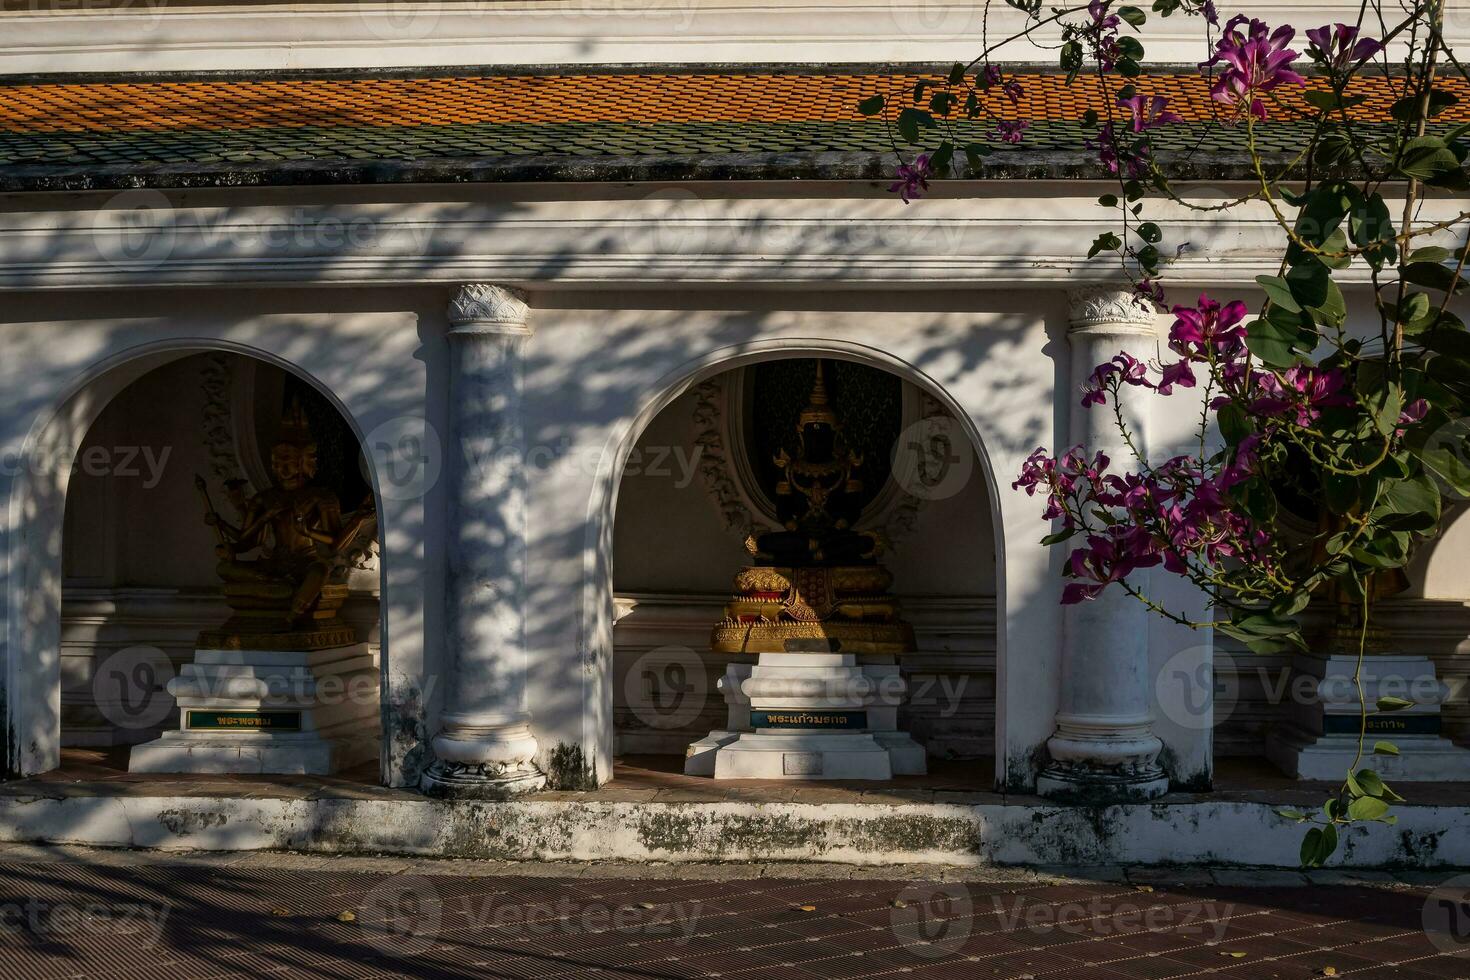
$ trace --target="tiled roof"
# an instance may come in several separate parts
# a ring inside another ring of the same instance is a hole
[[[558,74],[463,74],[417,77],[268,77],[194,80],[24,81],[0,85],[0,188],[178,183],[215,174],[221,182],[416,179],[411,174],[467,167],[482,177],[618,176],[611,170],[577,165],[619,160],[626,175],[671,173],[670,162],[731,161],[772,177],[771,162],[796,155],[811,164],[804,176],[822,176],[824,154],[882,154],[892,146],[882,122],[860,115],[856,104],[870,94],[890,93],[891,111],[908,104],[920,74],[903,72],[649,70]],[[1090,107],[1106,113],[1106,99],[1094,78],[1067,85],[1059,75],[1034,74],[1022,77],[1023,96],[1015,106],[997,92],[986,97],[993,117],[1029,121],[1026,140],[993,159],[1025,167],[1044,154],[1071,154],[1082,168],[1080,115]],[[1199,75],[1173,74],[1141,78],[1139,90],[1165,96],[1189,124],[1156,131],[1156,147],[1183,153],[1206,148],[1212,156],[1243,148],[1243,129],[1208,125],[1222,114]],[[1361,78],[1355,93],[1368,98],[1351,111],[1361,121],[1383,120],[1397,93],[1395,79]],[[1259,133],[1267,149],[1286,150],[1300,143],[1300,128],[1290,122],[1297,102],[1281,105]],[[1443,82],[1462,98],[1440,118],[1446,123],[1470,121],[1470,87],[1457,80]],[[967,131],[982,137],[988,125],[970,124]],[[851,167],[831,169],[833,176],[856,175]]]

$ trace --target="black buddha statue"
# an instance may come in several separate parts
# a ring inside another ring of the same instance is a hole
[[[839,416],[828,401],[822,362],[818,360],[815,381],[807,404],[798,417],[793,446],[779,450],[773,461],[782,474],[774,490],[775,502],[784,530],[764,533],[755,539],[755,550],[761,559],[780,566],[801,567],[874,564],[881,549],[877,534],[852,529],[861,512],[863,484],[859,474],[864,458],[847,444]]]

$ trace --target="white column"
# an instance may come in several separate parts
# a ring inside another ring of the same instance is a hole
[[[1084,802],[1121,802],[1156,798],[1168,791],[1168,781],[1157,762],[1162,743],[1151,732],[1148,610],[1136,599],[1114,585],[1096,599],[1064,608],[1062,673],[1057,729],[1047,744],[1051,760],[1038,779],[1038,792],[1044,796]],[[1082,387],[1096,366],[1125,351],[1142,360],[1156,358],[1158,337],[1153,311],[1126,291],[1109,288],[1081,290],[1070,294],[1071,389],[1065,398],[1070,407],[1068,443],[1103,451],[1123,470],[1134,461],[1117,428],[1111,406],[1088,409],[1080,406]],[[1136,446],[1146,453],[1149,392],[1130,387],[1124,405]],[[1129,578],[1147,590],[1147,572]]]
[[[461,288],[449,306],[450,382],[445,474],[449,501],[447,536],[447,623],[453,673],[440,733],[431,741],[437,760],[424,775],[423,789],[431,795],[496,798],[541,788],[546,780],[533,761],[538,747],[530,731],[525,689],[526,487],[522,420],[523,348],[531,333],[525,296],[512,288],[472,283]]]

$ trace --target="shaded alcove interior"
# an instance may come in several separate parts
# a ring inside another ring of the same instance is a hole
[[[749,523],[772,528],[776,522],[761,468],[772,448],[793,431],[817,362],[805,358],[759,362],[728,370],[692,387],[661,411],[641,433],[621,478],[614,524],[614,729],[617,754],[659,769],[677,766],[690,742],[726,725],[727,705],[715,685],[730,659],[754,657],[711,652],[710,630],[721,617],[737,570],[753,561],[743,543]],[[867,451],[862,471],[871,498],[857,526],[883,531],[892,541],[882,560],[894,575],[894,591],[917,634],[917,651],[901,658],[912,696],[899,721],[941,766],[948,760],[981,773],[988,786],[996,741],[996,566],[992,508],[980,465],[931,499],[907,493],[889,471],[894,442],[922,419],[947,419],[938,402],[902,378],[874,367],[830,359],[823,361],[837,413],[881,449]],[[973,446],[959,449],[974,462]]]
[[[198,632],[219,626],[228,617],[215,568],[215,533],[203,521],[204,505],[194,484],[196,474],[205,477],[215,507],[229,519],[225,481],[245,479],[247,494],[269,485],[269,452],[287,405],[300,402],[318,446],[318,471],[313,483],[336,491],[346,510],[355,509],[371,492],[357,439],[336,408],[308,382],[268,362],[229,352],[207,351],[184,355],[146,373],[113,397],[86,433],[68,480],[62,543],[61,738],[63,747],[100,750],[111,765],[126,766],[127,746],[152,739],[178,724],[178,712],[162,685],[193,657]],[[377,657],[380,643],[378,568],[375,555],[352,572],[343,617]],[[377,781],[375,764],[361,778]]]

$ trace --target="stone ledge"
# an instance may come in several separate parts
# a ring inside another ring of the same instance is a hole
[[[938,865],[973,868],[999,865],[1297,867],[1299,828],[1277,816],[1268,803],[1198,802],[1075,808],[1042,803],[934,804],[673,803],[524,801],[451,803],[424,799],[188,797],[107,794],[90,796],[0,798],[0,842],[151,848],[178,851],[300,851],[315,855],[370,854],[499,861],[768,862],[822,862],[854,866]],[[1470,805],[1401,806],[1398,826],[1377,825],[1349,837],[1333,863],[1340,868],[1444,868],[1470,866],[1470,837],[1446,831],[1470,823]]]

